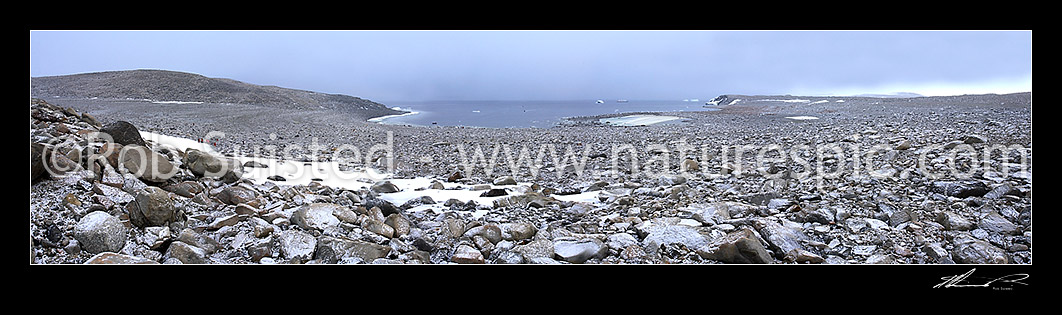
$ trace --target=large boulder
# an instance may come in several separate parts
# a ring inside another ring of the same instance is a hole
[[[462,244],[455,249],[454,253],[451,258],[451,261],[460,264],[484,264],[485,262],[484,258],[481,252],[473,247],[466,244]]]
[[[157,262],[152,260],[140,257],[125,255],[112,252],[103,252],[94,256],[85,262],[85,264],[157,264]]]
[[[370,189],[374,192],[379,193],[392,193],[400,191],[398,187],[389,181],[382,181],[376,183],[372,185]]]
[[[766,219],[757,220],[756,228],[759,233],[767,243],[768,247],[775,252],[776,257],[781,258],[788,254],[795,252],[800,253],[806,251],[802,244],[811,240],[811,238],[801,231],[801,224],[783,219],[778,222]]]
[[[655,226],[649,229],[649,233],[642,242],[644,247],[651,253],[657,252],[661,245],[671,245],[680,244],[691,250],[694,250],[703,246],[707,245],[707,239],[695,229],[688,226],[678,225],[667,225],[665,226]]]
[[[137,145],[144,146],[146,143],[141,136],[137,128],[130,123],[125,121],[118,121],[105,125],[100,130],[101,132],[110,135],[112,142],[118,143],[124,145]]]
[[[952,257],[955,262],[962,264],[1005,264],[1009,262],[1005,251],[995,246],[988,242],[970,237],[960,237],[955,240],[957,244],[951,252]]]
[[[138,227],[157,226],[161,226],[174,221],[176,218],[177,209],[173,200],[169,197],[169,193],[162,189],[157,187],[147,187],[138,191],[133,201],[127,205],[127,209],[131,222]]]
[[[163,257],[166,259],[175,259],[179,261],[183,264],[209,264],[210,262],[207,252],[203,249],[196,246],[179,241],[176,241],[171,243]]]
[[[234,205],[250,203],[256,199],[257,193],[252,189],[241,186],[230,186],[225,188],[216,196],[218,200],[225,204]]]
[[[501,186],[504,185],[517,185],[517,182],[515,178],[511,176],[503,176],[497,178],[492,181],[493,185]]]
[[[537,229],[533,224],[526,222],[512,222],[497,224],[501,231],[501,235],[504,240],[515,241],[519,241],[531,238],[537,233]]]
[[[286,258],[295,263],[300,263],[308,261],[313,258],[315,250],[317,246],[317,239],[308,233],[295,229],[290,230],[280,231],[278,239],[279,239],[280,253]]]
[[[560,238],[553,241],[554,256],[561,260],[573,263],[582,263],[593,258],[603,258],[608,255],[608,246],[600,240],[593,238],[585,238],[581,239],[573,238]]]
[[[226,182],[233,182],[242,177],[242,165],[236,160],[218,156],[202,151],[194,149],[188,149],[184,158],[183,162],[195,176],[219,178]]]
[[[329,203],[312,203],[314,204],[305,205],[294,211],[291,217],[291,222],[304,229],[311,230],[315,229],[322,231],[330,227],[335,227],[340,225],[340,220],[333,214],[342,207],[341,206]]]
[[[332,237],[333,236],[321,236],[319,241],[316,244],[316,256],[319,261],[327,263],[336,263],[344,260],[358,262],[371,262],[376,259],[385,257],[392,251],[391,247],[363,241]]]
[[[45,161],[45,145],[38,143],[31,143],[31,152],[30,156],[31,172],[31,182],[34,181],[40,177],[45,174],[46,169],[44,165]]]
[[[707,245],[698,249],[697,252],[702,258],[720,261],[726,263],[749,264],[767,264],[773,261],[763,244],[762,240],[751,230],[746,227],[740,230],[732,232],[721,238],[715,239]]]
[[[95,211],[83,216],[76,225],[74,231],[74,237],[78,242],[83,250],[93,254],[104,252],[119,252],[124,246],[127,239],[127,230],[118,218],[102,211]]]
[[[143,146],[135,145],[127,145],[122,148],[120,155],[120,164],[124,169],[142,180],[152,182],[164,182],[176,175],[177,169],[166,157]]]

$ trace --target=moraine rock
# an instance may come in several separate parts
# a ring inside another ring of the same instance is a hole
[[[923,251],[927,257],[931,259],[933,263],[944,264],[954,264],[955,262],[951,259],[951,255],[943,247],[940,243],[931,243],[924,246]]]
[[[515,178],[511,176],[503,176],[497,178],[493,181],[493,185],[499,186],[508,185],[517,185],[517,182]]]
[[[559,202],[555,198],[549,197],[536,192],[530,192],[520,195],[514,195],[494,200],[493,203],[494,208],[504,208],[509,207],[525,209],[528,207],[539,208],[545,207],[549,204]]]
[[[943,194],[943,195],[961,198],[964,198],[972,196],[979,197],[984,195],[989,192],[987,185],[979,181],[936,181],[931,183],[929,188],[930,192]]]
[[[248,168],[246,167],[255,168],[268,168],[268,165],[260,162],[254,161],[248,161],[243,164],[243,167]]]
[[[787,254],[796,251],[806,250],[802,244],[810,240],[808,236],[801,231],[800,224],[783,219],[779,222],[764,219],[757,221],[757,230],[768,243],[770,249],[774,251],[776,257],[780,258]]]
[[[399,237],[410,234],[412,228],[412,224],[407,218],[400,214],[396,213],[392,213],[386,217],[384,223],[392,228],[393,228],[393,237]]]
[[[626,233],[616,233],[608,236],[606,245],[611,249],[619,250],[624,249],[630,246],[638,246],[638,241],[633,235]]]
[[[697,252],[702,258],[720,261],[726,263],[749,264],[767,264],[774,261],[762,244],[762,240],[751,230],[747,228],[743,228],[739,230],[729,233],[725,236],[714,240],[704,246],[697,249]]]
[[[127,203],[134,200],[134,196],[130,194],[123,190],[107,185],[99,183],[94,183],[92,190],[96,194],[114,203],[121,204]]]
[[[162,188],[185,198],[192,198],[196,195],[206,190],[203,185],[196,181],[185,181],[175,185],[169,185]]]
[[[501,188],[493,188],[479,195],[481,197],[492,197],[503,196],[507,195],[507,193],[505,189]]]
[[[82,249],[90,253],[95,254],[103,252],[119,252],[124,246],[127,239],[127,229],[118,218],[102,211],[94,211],[81,218],[77,223],[74,229],[74,237],[79,243]]]
[[[658,178],[658,184],[661,186],[667,186],[680,185],[686,183],[687,179],[683,176],[679,175],[663,175]]]
[[[334,214],[335,211],[341,208],[339,205],[328,203],[312,203],[314,204],[305,205],[294,211],[291,217],[291,222],[304,229],[311,230],[318,230],[323,231],[331,227],[335,227],[340,225],[340,220]]]
[[[532,224],[525,222],[513,222],[511,223],[503,223],[498,225],[501,231],[501,235],[504,240],[513,241],[518,241],[531,238],[537,233],[537,228]]]
[[[180,241],[175,241],[168,247],[165,255],[163,256],[165,260],[174,259],[178,260],[184,264],[206,264],[210,263],[207,252],[203,249]]]
[[[143,146],[133,145],[127,145],[122,148],[120,155],[120,164],[125,170],[143,180],[156,183],[164,182],[171,178],[177,174],[177,169],[166,157]]]
[[[372,185],[370,189],[374,192],[379,193],[392,193],[400,191],[398,187],[389,181],[382,181],[376,183]]]
[[[230,186],[225,188],[219,193],[217,194],[216,198],[223,203],[233,205],[252,203],[258,195],[253,189],[241,186]]]
[[[129,214],[131,223],[139,227],[156,226],[161,226],[174,221],[176,218],[177,209],[173,200],[169,197],[169,193],[162,189],[157,187],[147,187],[137,192],[133,202],[128,203],[126,208]]]
[[[130,123],[125,121],[117,121],[106,125],[100,129],[100,132],[110,135],[112,142],[118,143],[124,145],[136,145],[143,146],[147,143],[144,141],[136,127]]]
[[[1021,228],[1005,218],[996,211],[992,211],[978,222],[978,227],[987,231],[1007,235],[1013,235],[1020,234]]]
[[[726,202],[717,202],[702,208],[696,208],[692,209],[692,219],[693,219],[703,224],[709,224],[713,225],[722,221],[731,219],[729,211],[729,207]]]
[[[560,238],[554,240],[553,244],[554,250],[554,256],[558,259],[573,263],[582,263],[590,259],[596,258],[601,259],[608,255],[608,247],[602,242],[594,238],[586,238],[582,239],[572,238]]]
[[[292,229],[277,233],[280,247],[280,253],[286,258],[290,260],[294,263],[300,263],[308,261],[313,258],[314,252],[317,246],[317,240],[311,235],[305,232],[300,231],[296,229]]]
[[[471,246],[463,244],[456,248],[454,253],[452,257],[451,256],[451,261],[460,264],[484,264],[485,262],[484,258],[481,252]]]
[[[967,135],[962,138],[963,143],[967,144],[971,144],[984,143],[988,140],[983,136],[979,135],[975,135],[971,134],[973,135]]]
[[[361,227],[366,230],[377,234],[387,238],[393,238],[395,232],[394,228],[382,222],[375,219],[370,218],[363,221]]]
[[[682,244],[689,249],[694,250],[708,244],[706,238],[693,228],[682,225],[667,225],[665,226],[653,226],[648,229],[648,234],[642,242],[645,249],[650,253],[656,253],[662,245]]]
[[[237,160],[213,155],[209,153],[194,149],[188,149],[182,162],[194,175],[202,177],[219,178],[228,183],[234,182],[242,176],[242,166]]]
[[[30,157],[31,175],[31,182],[36,180],[46,173],[45,161],[47,156],[44,144],[37,143],[33,142],[35,143],[31,143]]]
[[[371,262],[377,259],[386,257],[392,250],[390,247],[358,240],[353,240],[328,236],[321,236],[320,240],[316,242],[316,256],[318,260],[327,263],[336,263],[342,261]]]
[[[949,230],[953,230],[964,231],[973,229],[974,225],[973,223],[961,216],[955,213],[949,211],[945,211],[939,213],[936,218],[936,222],[942,225],[945,229]]]
[[[120,254],[112,252],[103,252],[94,256],[86,261],[85,264],[159,264],[155,261],[144,258]]]
[[[997,247],[988,242],[968,237],[960,237],[955,240],[957,244],[951,252],[952,258],[955,262],[962,264],[1006,264],[1008,261],[1006,253],[1004,250]]]

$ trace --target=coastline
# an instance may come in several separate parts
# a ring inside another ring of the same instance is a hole
[[[387,124],[387,120],[394,118],[414,115],[421,114],[417,111],[411,111],[406,113],[400,114],[388,115],[370,118],[365,121],[376,123]]]

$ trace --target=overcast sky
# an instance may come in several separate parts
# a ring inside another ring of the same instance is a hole
[[[724,93],[741,94],[846,95],[865,93],[915,92],[925,95],[949,95],[969,93],[1003,93],[1032,91],[1032,31],[880,31],[860,32],[834,31],[357,31],[30,31],[30,77],[117,70],[156,69],[183,71],[259,84],[352,95],[378,101],[461,100],[671,99],[710,98]]]

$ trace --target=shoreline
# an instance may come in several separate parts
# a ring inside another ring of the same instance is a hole
[[[370,118],[365,121],[369,122],[385,124],[391,124],[386,122],[388,120],[394,118],[408,116],[416,115],[422,113],[417,111],[411,111],[406,113],[400,114],[388,115]]]

